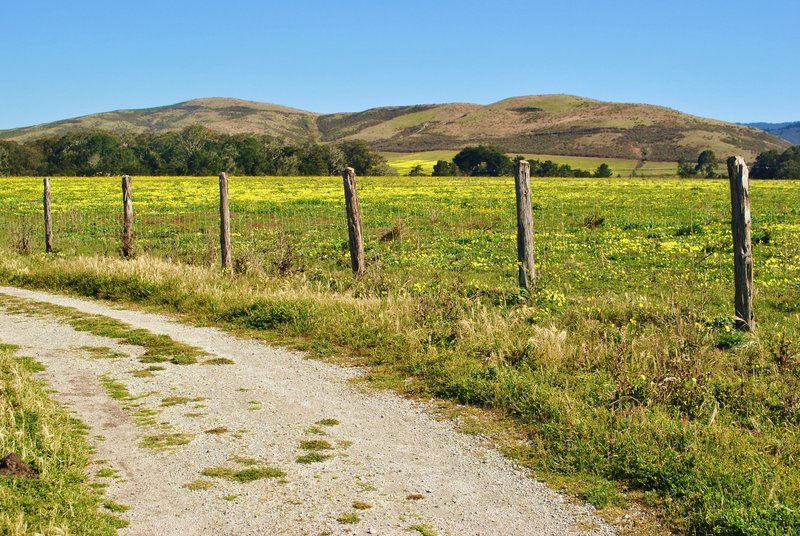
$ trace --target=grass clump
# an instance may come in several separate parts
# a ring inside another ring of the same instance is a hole
[[[123,343],[142,347],[146,350],[138,360],[143,363],[153,363],[168,362],[178,365],[192,364],[197,362],[197,357],[207,354],[194,347],[175,341],[168,336],[154,334],[144,329],[135,329],[121,321],[97,315],[88,315],[71,313],[67,320],[74,329],[81,331],[88,331],[96,335],[115,339]]]
[[[255,466],[259,464],[259,460],[254,458],[235,455],[229,458],[228,460],[241,465],[250,466]]]
[[[201,474],[208,477],[222,479],[242,483],[246,483],[261,479],[272,478],[279,478],[285,476],[285,472],[277,468],[267,467],[250,467],[243,469],[238,469],[227,467],[213,467],[204,469]]]
[[[425,524],[416,524],[412,526],[411,525],[410,530],[413,530],[417,532],[422,536],[438,536],[437,532],[431,527]]]
[[[297,463],[302,464],[308,464],[319,463],[328,460],[333,456],[327,454],[323,454],[317,451],[313,451],[299,457],[295,459]]]
[[[218,427],[217,427],[209,429],[204,432],[207,434],[218,435],[223,434],[229,432],[229,428],[222,426]]]
[[[184,445],[190,443],[193,437],[192,434],[180,433],[163,433],[159,434],[145,435],[140,442],[140,447],[158,450],[163,450]]]
[[[315,424],[322,426],[326,426],[330,427],[335,426],[340,424],[340,421],[336,419],[332,418],[326,418],[316,422]]]
[[[156,422],[155,417],[160,414],[159,410],[148,408],[140,408],[132,413],[131,415],[138,426],[154,426],[158,423]]]
[[[211,489],[215,487],[215,483],[212,481],[200,479],[195,480],[185,484],[181,487],[194,491],[201,490],[206,490]]]
[[[236,363],[228,358],[212,358],[203,361],[202,364],[205,365],[232,365]]]
[[[601,480],[594,485],[587,488],[578,496],[582,499],[598,508],[604,508],[608,506],[613,506],[620,507],[625,505],[626,501],[625,497],[613,483],[606,480]]]
[[[21,356],[16,358],[16,361],[24,368],[28,371],[32,373],[44,372],[47,367],[34,359],[27,356]]]
[[[151,377],[155,375],[154,373],[160,371],[165,370],[164,366],[155,365],[151,365],[143,369],[135,370],[130,373],[133,377],[139,377],[137,378],[147,377]]]
[[[117,476],[119,472],[118,470],[111,468],[102,468],[104,469],[100,469],[97,473],[97,477],[104,478],[113,478]]]
[[[120,382],[108,376],[104,375],[99,378],[101,384],[112,399],[120,401],[128,401],[133,399],[127,387]]]
[[[336,519],[341,524],[358,524],[361,520],[359,514],[355,512],[343,514]]]
[[[130,508],[126,506],[109,499],[103,501],[103,507],[111,512],[120,513],[128,511]]]
[[[318,451],[329,450],[334,447],[327,441],[323,440],[308,440],[306,441],[301,441],[300,446],[301,449],[309,451]]]
[[[33,377],[29,365],[13,356],[11,346],[3,344],[0,348],[0,425],[0,452],[4,456],[10,453],[16,453],[39,473],[37,480],[11,476],[0,476],[0,534],[52,534],[56,533],[111,535],[128,523],[99,508],[106,502],[97,488],[91,487],[88,478],[90,448],[85,438],[86,427],[48,397],[44,384]]]
[[[163,407],[169,407],[173,406],[186,404],[190,402],[199,402],[205,399],[201,397],[192,398],[180,396],[172,396],[163,398],[160,405]]]
[[[116,359],[128,357],[125,353],[115,351],[108,347],[94,346],[81,346],[76,348],[88,354],[92,359]]]

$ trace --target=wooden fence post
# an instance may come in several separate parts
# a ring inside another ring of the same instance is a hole
[[[132,257],[133,253],[134,227],[133,201],[132,194],[132,182],[130,176],[126,175],[122,177],[123,207],[123,222],[122,245],[122,255],[126,258]]]
[[[48,176],[43,179],[43,201],[44,217],[45,239],[45,250],[48,254],[53,252],[52,237],[51,201],[50,190],[50,180]]]
[[[735,309],[736,325],[739,330],[752,331],[755,327],[753,304],[753,266],[751,232],[751,217],[749,195],[749,173],[744,159],[739,156],[732,156],[727,161],[730,184],[732,215],[731,223],[734,249],[735,297]]]
[[[361,215],[360,206],[356,189],[355,172],[352,167],[347,167],[343,173],[343,180],[347,217],[349,241],[349,247],[351,258],[351,263],[353,272],[356,277],[361,276],[364,272],[365,267],[364,248],[361,224]]]
[[[221,264],[223,269],[231,269],[233,265],[232,263],[231,242],[230,215],[228,189],[228,178],[227,173],[219,173],[220,205],[220,234],[221,256]]]
[[[530,291],[533,287],[536,278],[534,249],[533,218],[530,183],[530,163],[523,160],[516,163],[515,168],[515,181],[517,216],[517,235],[519,278],[519,284],[521,288]]]

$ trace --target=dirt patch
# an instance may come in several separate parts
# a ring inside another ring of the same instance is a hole
[[[19,455],[15,453],[11,453],[0,461],[0,476],[11,476],[29,479],[39,479],[39,472],[33,467],[22,460]]]

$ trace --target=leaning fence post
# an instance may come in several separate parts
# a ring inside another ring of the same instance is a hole
[[[51,202],[50,189],[50,180],[48,176],[43,179],[43,200],[44,218],[45,240],[45,249],[46,253],[53,253],[52,236]]]
[[[732,215],[731,223],[734,251],[735,295],[735,309],[736,325],[739,330],[752,331],[755,326],[753,306],[753,266],[751,232],[751,217],[749,195],[749,173],[744,159],[739,156],[732,156],[727,161],[730,184]]]
[[[232,268],[231,238],[230,219],[228,188],[228,178],[227,173],[219,173],[220,205],[220,234],[221,256],[221,264],[223,269],[228,269]]]
[[[536,279],[533,230],[533,216],[530,183],[530,166],[529,162],[522,160],[515,164],[515,181],[517,216],[517,235],[519,278],[519,284],[521,288],[530,291]]]
[[[123,222],[122,245],[122,253],[123,257],[128,258],[133,255],[134,225],[133,203],[132,192],[132,182],[130,176],[126,175],[122,177],[123,207]]]
[[[360,206],[356,189],[355,172],[352,167],[346,167],[343,173],[343,179],[348,228],[349,247],[351,258],[351,263],[353,272],[356,277],[361,276],[364,272],[365,267],[363,238],[361,224],[361,215]]]

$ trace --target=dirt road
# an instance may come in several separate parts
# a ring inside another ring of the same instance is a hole
[[[305,359],[304,355],[232,336],[216,329],[187,326],[161,315],[126,310],[90,301],[0,286],[0,341],[21,346],[20,354],[33,357],[49,367],[43,374],[59,400],[67,404],[91,429],[90,435],[97,448],[97,470],[106,469],[107,495],[131,509],[120,515],[131,523],[125,534],[278,534],[295,535],[350,534],[526,535],[609,534],[614,531],[593,514],[591,507],[575,505],[519,470],[476,438],[457,433],[452,423],[436,420],[422,405],[383,392],[365,392],[350,381],[359,371]],[[215,357],[231,359],[233,364],[213,366],[164,364],[163,370],[150,370],[137,360],[144,349],[75,329],[47,314],[13,314],[3,308],[4,295],[52,303],[111,318],[200,348]],[[122,400],[111,398],[107,388],[111,380],[130,391]],[[264,478],[251,481],[247,469],[265,469]],[[145,448],[147,443],[168,446],[162,449]]]

